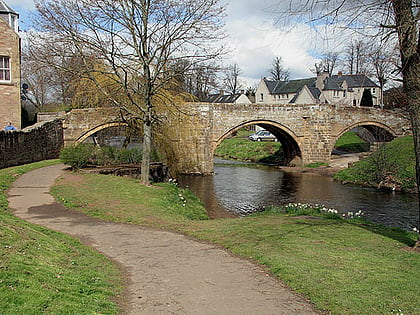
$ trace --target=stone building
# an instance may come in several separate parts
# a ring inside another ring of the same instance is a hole
[[[4,1],[0,0],[0,130],[3,130],[4,126],[10,121],[15,127],[20,128],[21,126],[21,114],[20,87],[21,83],[20,64],[20,39],[18,33],[18,14],[12,9],[6,5]]]
[[[270,80],[265,78],[260,81],[256,93],[256,102],[268,104],[314,104],[318,103],[342,105],[360,107],[364,92],[369,91],[372,98],[372,106],[382,106],[383,102],[381,88],[365,75],[361,74],[351,75],[344,75],[340,72],[336,75],[330,75],[327,73],[320,74],[316,77],[304,79],[284,81],[280,81]]]

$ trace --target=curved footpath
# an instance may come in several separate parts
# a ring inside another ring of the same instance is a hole
[[[65,209],[60,203],[55,202],[49,191],[54,181],[63,171],[63,165],[55,165],[29,172],[17,179],[9,192],[9,206],[15,211],[15,215],[30,222],[77,237],[87,244],[119,263],[128,275],[125,301],[123,307],[123,314],[317,314],[311,304],[294,293],[279,281],[268,275],[259,267],[245,260],[232,256],[226,251],[215,246],[193,240],[183,235],[141,226],[113,223],[91,218],[79,213]]]

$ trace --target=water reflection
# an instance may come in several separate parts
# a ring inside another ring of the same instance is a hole
[[[320,204],[336,209],[342,212],[362,210],[368,220],[377,223],[409,229],[415,226],[418,214],[417,195],[409,194],[379,192],[373,189],[341,184],[327,177],[309,174],[289,173],[274,168],[250,165],[215,164],[215,176],[200,177],[194,176],[184,176],[179,179],[180,186],[189,188],[200,197],[212,218],[219,218],[245,215],[271,205],[278,206],[293,202]]]

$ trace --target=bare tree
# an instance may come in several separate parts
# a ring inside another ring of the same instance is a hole
[[[269,68],[270,74],[271,74],[273,79],[277,81],[288,81],[290,76],[290,74],[289,70],[285,69],[283,63],[283,61],[281,57],[275,57],[272,63],[272,65],[270,69]]]
[[[315,0],[305,1],[290,0],[281,2],[280,6],[286,9],[280,13],[282,21],[291,21],[295,22],[301,20],[319,25],[323,23],[330,27],[334,23],[339,27],[346,26],[345,28],[369,35],[375,40],[397,40],[399,47],[401,62],[401,72],[403,80],[403,90],[407,100],[407,105],[412,125],[416,158],[416,178],[418,190],[420,194],[420,46],[419,35],[420,5],[418,0],[364,0],[358,1],[344,0],[322,1]],[[419,221],[416,229],[420,230],[420,203],[419,206]],[[376,36],[372,37],[373,29],[377,30]],[[420,234],[416,246],[420,246]],[[296,18],[291,20],[290,16]]]
[[[368,72],[376,79],[380,87],[381,93],[382,95],[386,84],[391,80],[397,80],[398,75],[400,71],[398,67],[398,52],[394,49],[384,46],[380,44],[373,44],[369,49],[369,53],[368,57],[370,70],[369,68]]]
[[[332,75],[335,69],[339,59],[339,53],[335,52],[329,52],[325,54],[324,54],[321,60],[317,63],[315,63],[313,72],[318,75],[324,72],[326,72],[330,74],[328,75]]]
[[[71,96],[71,82],[74,76],[68,72],[57,71],[56,67],[50,64],[46,61],[52,58],[52,52],[48,43],[37,44],[33,40],[32,33],[27,33],[26,43],[22,48],[21,56],[22,60],[22,67],[21,71],[22,77],[22,82],[27,84],[27,88],[25,92],[25,96],[27,100],[40,110],[45,110],[47,106],[62,107],[69,107]],[[71,63],[69,61],[67,65],[69,67]],[[61,61],[55,61],[61,64]]]
[[[367,44],[361,40],[357,40],[355,41],[351,41],[347,46],[345,50],[343,62],[348,71],[349,74],[361,74],[361,73],[365,74],[368,66],[368,55],[369,53]]]
[[[134,127],[143,131],[143,152],[141,182],[149,185],[149,169],[153,129],[161,117],[155,109],[158,102],[171,106],[165,91],[177,75],[174,71],[169,71],[169,65],[184,59],[188,59],[187,68],[215,58],[221,54],[222,48],[217,44],[225,36],[222,32],[224,9],[219,0],[175,0],[171,1],[151,0],[53,0],[38,0],[37,5],[39,16],[39,30],[46,34],[45,42],[52,41],[56,47],[65,48],[66,54],[58,57],[67,58],[73,55],[80,57],[82,67],[88,64],[90,56],[94,56],[109,67],[99,70],[86,67],[83,76],[95,82],[98,92],[102,93],[119,109],[126,120]],[[109,93],[98,80],[98,72],[103,76],[107,76],[118,88],[116,93]],[[178,71],[185,71],[188,69],[182,68]]]
[[[224,83],[227,90],[230,94],[237,94],[242,87],[242,83],[240,81],[239,77],[242,72],[239,67],[236,63],[227,68],[225,75]]]
[[[188,71],[182,71],[184,72],[176,71],[180,74],[177,79],[179,83],[180,90],[188,93],[194,96],[200,100],[206,98],[210,93],[210,91],[219,89],[220,83],[218,78],[218,74],[220,70],[219,66],[213,62],[214,63],[207,63],[198,65],[194,67],[189,68]]]

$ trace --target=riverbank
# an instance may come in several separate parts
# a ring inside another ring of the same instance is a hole
[[[416,192],[415,161],[413,136],[406,136],[397,138],[390,142],[386,143],[380,147],[368,157],[354,164],[351,168],[342,170],[335,175],[335,178],[346,183],[352,183],[375,188],[393,191]]]
[[[404,249],[415,244],[416,234],[378,226],[364,222],[315,218],[308,216],[294,217],[280,214],[264,213],[244,218],[213,220],[193,220],[176,215],[176,209],[188,205],[192,211],[202,209],[202,205],[192,196],[177,192],[172,184],[160,184],[158,189],[139,186],[135,180],[95,175],[66,174],[57,183],[54,189],[55,196],[67,205],[93,216],[115,221],[146,225],[180,232],[225,247],[233,253],[266,266],[267,271],[285,282],[296,291],[305,295],[321,310],[327,310],[333,314],[396,314],[399,310],[408,314],[420,313],[420,301],[417,293],[420,289],[420,285],[417,280],[420,276],[420,255]]]

